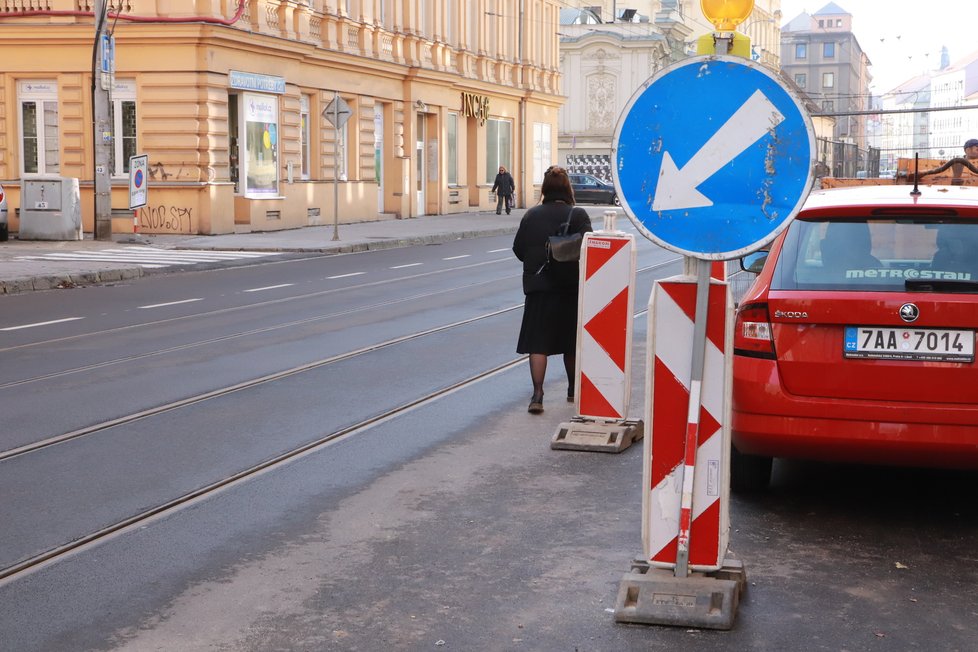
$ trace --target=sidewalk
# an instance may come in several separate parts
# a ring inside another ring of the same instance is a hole
[[[187,264],[148,268],[133,262],[102,260],[53,260],[54,255],[67,256],[81,252],[97,257],[125,247],[147,250],[239,251],[277,253],[342,254],[434,243],[484,236],[514,234],[526,209],[517,209],[510,215],[497,215],[491,211],[345,224],[335,227],[340,239],[334,240],[334,225],[319,226],[279,231],[218,235],[137,235],[113,234],[113,241],[94,241],[87,232],[83,241],[20,241],[11,233],[8,242],[0,242],[0,294],[6,294],[103,283],[135,278],[152,273],[163,273],[187,269]],[[221,267],[250,264],[254,259],[238,259],[206,264]],[[201,263],[195,269],[205,268]]]

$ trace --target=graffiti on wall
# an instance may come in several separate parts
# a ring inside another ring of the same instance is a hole
[[[192,232],[192,208],[166,205],[148,205],[140,208],[138,217],[140,230],[144,230],[152,232],[161,232],[188,233]]]

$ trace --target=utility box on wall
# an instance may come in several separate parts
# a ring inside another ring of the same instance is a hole
[[[38,176],[23,179],[22,184],[19,231],[17,236],[21,240],[83,240],[79,183],[78,179],[55,176]]]

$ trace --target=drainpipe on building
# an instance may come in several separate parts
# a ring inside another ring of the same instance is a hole
[[[527,207],[527,194],[526,190],[527,168],[525,153],[526,147],[526,96],[523,55],[524,25],[524,7],[525,0],[520,0],[519,7],[518,42],[519,82],[521,94],[519,104],[520,138],[520,149],[522,156],[520,171],[520,194],[522,201],[517,202],[517,207]]]

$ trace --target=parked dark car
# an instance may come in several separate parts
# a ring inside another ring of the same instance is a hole
[[[572,173],[568,175],[572,185],[575,197],[576,203],[589,203],[607,205],[620,205],[614,185],[608,182],[589,174],[580,174]]]

